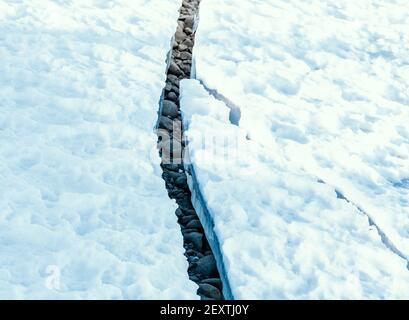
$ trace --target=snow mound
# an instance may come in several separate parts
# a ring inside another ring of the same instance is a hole
[[[0,134],[0,298],[53,299],[196,299],[196,285],[188,279],[186,270],[188,266],[183,253],[183,240],[174,213],[177,205],[168,198],[161,174],[153,129],[157,116],[157,106],[165,80],[166,57],[176,25],[180,2],[163,0],[111,1],[85,0],[63,1],[26,0],[0,2]]]

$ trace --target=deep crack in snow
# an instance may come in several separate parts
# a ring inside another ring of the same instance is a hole
[[[349,199],[340,191],[334,187],[337,197],[338,198],[347,202],[352,205],[360,212],[365,215],[368,219],[369,225],[375,227],[375,228],[381,239],[383,243],[389,250],[403,259],[407,262],[407,268],[409,271],[409,260],[394,244],[380,227],[378,226],[370,215],[358,205]],[[322,180],[323,179],[318,179],[318,182],[323,184],[330,185],[329,184]]]
[[[179,100],[179,81],[183,79],[189,79],[191,74],[192,52],[197,21],[197,17],[200,0],[184,0],[181,7],[177,30],[172,41],[172,48],[167,58],[167,81],[159,105],[157,128],[158,146],[162,161],[163,177],[170,198],[175,199],[179,207],[176,212],[184,240],[185,255],[189,263],[188,273],[190,279],[199,285],[198,294],[203,300],[223,300],[223,284],[219,274],[218,267],[212,249],[207,240],[204,228],[191,202],[191,196],[183,163],[184,143],[182,138],[183,134],[183,129],[181,120]]]

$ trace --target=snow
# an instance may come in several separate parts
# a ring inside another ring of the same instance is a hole
[[[91,0],[58,1],[44,0],[0,1],[0,4],[0,134],[0,299],[196,299],[196,285],[188,279],[182,236],[174,212],[177,205],[168,198],[161,175],[154,131],[158,103],[165,80],[166,57],[176,25],[180,2],[168,0],[105,1]]]
[[[406,1],[367,0],[359,1],[260,1],[206,0],[201,3],[199,24],[194,50],[195,77],[207,87],[208,91],[196,80],[184,81],[182,85],[182,106],[192,164],[215,227],[233,294],[237,298],[408,298],[409,274],[407,267],[409,256],[409,132],[406,127],[409,120],[409,38],[405,31],[409,21],[409,6]],[[238,127],[230,122],[227,100],[240,108],[241,115]]]

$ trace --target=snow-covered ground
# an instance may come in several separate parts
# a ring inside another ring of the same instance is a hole
[[[207,88],[218,92],[216,100],[197,80],[184,81],[182,87],[182,108],[188,129],[189,151],[202,191],[215,224],[233,294],[237,298],[409,298],[409,290],[409,132],[409,37],[406,31],[409,21],[409,4],[403,0],[322,1],[274,0],[265,1],[207,0],[202,2],[194,52],[195,75]],[[227,101],[240,108],[241,116],[238,127],[229,122],[229,110]]]
[[[157,105],[165,82],[165,60],[176,25],[180,1],[166,0],[107,1],[91,0],[37,0],[9,1],[0,1],[0,294],[0,298],[88,298],[163,299],[196,298],[196,285],[187,278],[187,263],[183,254],[182,237],[174,213],[176,206],[167,196],[155,147],[156,137],[153,130],[156,120]]]

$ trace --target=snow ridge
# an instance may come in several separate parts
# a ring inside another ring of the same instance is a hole
[[[368,213],[364,210],[358,205],[346,197],[342,192],[337,189],[333,187],[335,191],[338,198],[343,200],[354,206],[357,210],[366,216],[367,216],[369,223],[372,226],[376,229],[382,241],[387,248],[395,254],[406,261],[407,263],[407,268],[409,271],[409,260],[407,256],[399,250],[386,234],[376,223],[369,213]],[[318,182],[321,183],[328,185],[325,181],[319,179]]]
[[[230,109],[229,118],[230,123],[239,127],[241,115],[241,110],[239,106],[226,97],[220,93],[215,89],[211,89],[207,86],[206,85],[203,80],[196,77],[192,78],[199,81],[199,82],[207,92],[217,100],[221,101],[222,102]]]

